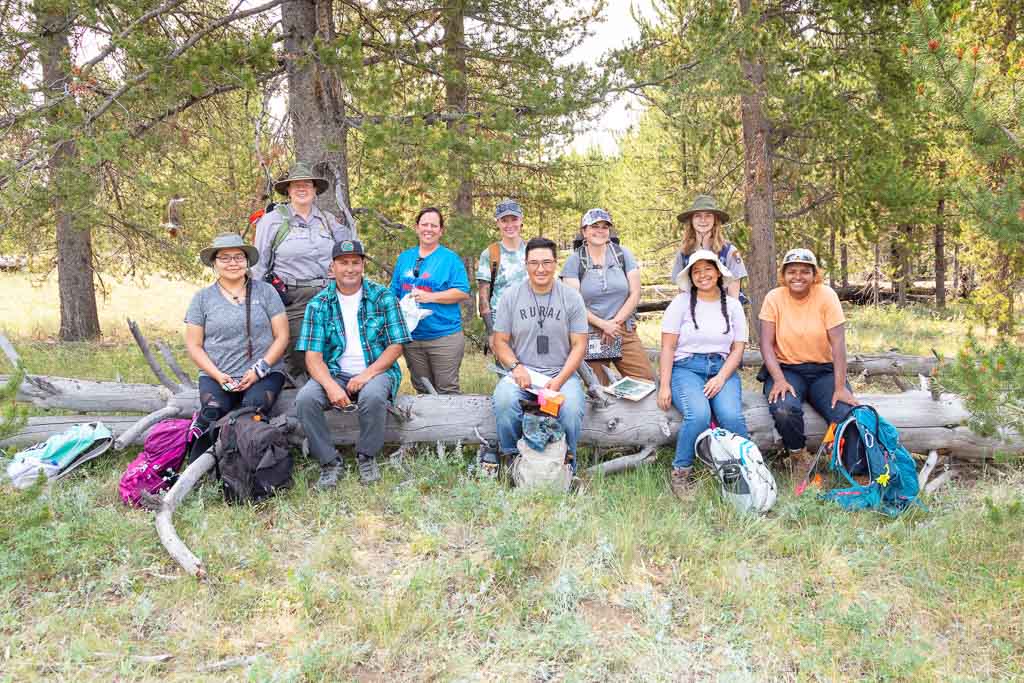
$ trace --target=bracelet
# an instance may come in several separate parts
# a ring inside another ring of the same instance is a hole
[[[270,373],[271,368],[265,359],[261,359],[250,368],[257,376],[260,380],[264,378]]]

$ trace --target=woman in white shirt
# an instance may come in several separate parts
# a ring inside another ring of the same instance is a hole
[[[658,405],[663,411],[674,405],[684,418],[678,435],[670,482],[673,493],[680,499],[686,499],[692,491],[692,470],[696,437],[710,426],[712,411],[720,427],[745,437],[748,433],[742,411],[740,378],[737,373],[748,338],[747,324],[740,301],[727,294],[727,288],[734,278],[712,251],[701,249],[692,254],[677,279],[681,292],[671,303],[663,319]]]

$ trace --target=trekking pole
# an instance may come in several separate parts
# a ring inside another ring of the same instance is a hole
[[[805,491],[810,482],[811,476],[815,469],[822,455],[834,440],[836,424],[830,423],[814,458],[803,481],[795,487],[795,493],[798,497]]]

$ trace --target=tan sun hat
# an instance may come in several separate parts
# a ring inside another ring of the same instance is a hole
[[[259,252],[257,248],[251,245],[246,244],[240,235],[233,233],[225,233],[217,236],[210,247],[204,248],[200,253],[200,260],[205,265],[211,267],[218,251],[223,249],[234,248],[241,249],[246,255],[248,264],[250,267],[259,261]]]
[[[730,218],[728,214],[717,206],[716,200],[712,196],[703,194],[695,197],[691,207],[677,215],[677,219],[681,222],[685,223],[695,213],[704,211],[712,213],[718,217],[721,224],[727,224]]]
[[[329,186],[328,180],[320,176],[315,175],[311,170],[309,165],[305,163],[299,162],[292,166],[284,177],[274,183],[274,189],[280,194],[288,196],[288,184],[293,181],[302,180],[309,180],[313,182],[317,195],[321,194],[327,190]]]
[[[693,285],[689,274],[692,266],[698,262],[706,260],[714,263],[718,269],[723,278],[722,286],[725,287],[737,279],[720,261],[715,253],[706,249],[700,249],[691,254],[684,268],[676,277],[676,285],[683,291],[689,291]]]

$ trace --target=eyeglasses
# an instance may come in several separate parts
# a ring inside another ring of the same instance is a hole
[[[612,228],[608,223],[603,221],[600,221],[595,223],[585,226],[585,229],[608,231]]]
[[[228,255],[222,256],[217,256],[216,259],[218,262],[226,264],[234,262],[235,263],[245,263],[248,261],[248,257],[244,254],[237,254],[239,255],[229,256]]]
[[[426,257],[418,257],[414,263],[413,274],[414,277],[418,278],[420,273],[420,268],[425,258]]]
[[[535,260],[531,260],[526,262],[526,264],[529,268],[536,269],[542,268],[547,269],[552,268],[556,264],[556,260],[543,260],[539,261]]]

